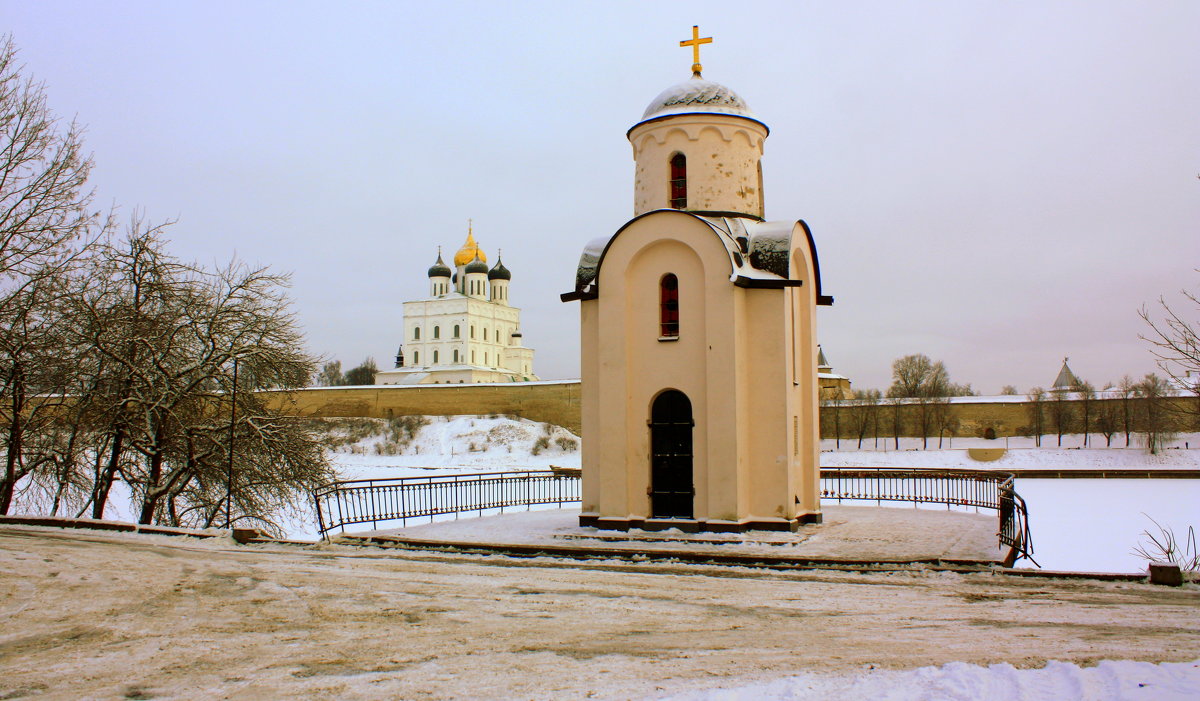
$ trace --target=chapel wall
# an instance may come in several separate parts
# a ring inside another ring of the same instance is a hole
[[[684,209],[690,211],[735,212],[763,218],[763,204],[759,165],[767,132],[761,124],[744,118],[709,114],[671,116],[668,120],[647,122],[636,127],[629,133],[635,160],[635,216],[658,209],[670,208],[669,190],[670,160],[675,153],[683,153],[687,160],[687,205]]]

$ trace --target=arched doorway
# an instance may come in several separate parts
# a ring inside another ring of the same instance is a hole
[[[693,499],[695,492],[693,478],[692,428],[694,424],[690,400],[681,391],[668,390],[656,397],[651,409],[650,431],[651,435],[651,517],[656,518],[694,518]]]

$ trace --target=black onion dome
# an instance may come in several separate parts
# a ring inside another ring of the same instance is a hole
[[[496,265],[488,272],[488,280],[498,280],[511,281],[511,273],[502,263],[502,261],[498,259]]]
[[[486,263],[477,256],[465,268],[465,274],[482,273],[487,274],[489,271]]]
[[[428,278],[443,277],[450,277],[452,272],[448,266],[443,261],[440,250],[437,261],[433,266],[428,269]]]

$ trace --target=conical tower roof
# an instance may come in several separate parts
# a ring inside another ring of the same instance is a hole
[[[823,348],[818,344],[818,368],[831,368],[831,365],[828,361],[823,351]]]
[[[1069,358],[1064,358],[1062,366],[1052,386],[1052,390],[1063,391],[1077,390],[1081,383],[1068,366],[1068,362]]]

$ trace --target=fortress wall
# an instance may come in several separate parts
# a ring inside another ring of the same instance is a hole
[[[407,415],[509,414],[532,420],[559,425],[578,434],[581,430],[580,385],[578,379],[554,382],[399,386],[395,385],[311,388],[289,392],[264,392],[274,407],[299,416],[388,418]],[[956,420],[954,437],[982,437],[989,428],[999,437],[1023,435],[1029,422],[1027,401],[972,401],[952,403],[949,408],[952,418]],[[902,409],[902,436],[918,436],[917,405],[905,405]],[[875,410],[879,411],[880,435],[891,435],[891,406],[881,403]],[[840,407],[843,439],[850,436],[851,404],[847,403]],[[831,408],[826,404],[821,407],[823,436],[832,438]],[[1052,432],[1049,401],[1043,405],[1045,432]],[[1192,397],[1174,399],[1181,406],[1189,403],[1195,412],[1200,400]],[[1118,403],[1119,399],[1094,400],[1092,408],[1093,422],[1102,402]],[[1181,425],[1173,418],[1176,430],[1200,430]],[[1079,402],[1070,401],[1074,414],[1079,415]]]
[[[559,425],[578,434],[581,428],[578,380],[554,382],[442,385],[393,385],[309,388],[295,391],[263,392],[271,406],[293,415],[319,417],[353,417],[388,418],[407,415],[474,415],[509,414],[536,421]]]
[[[949,408],[953,437],[984,437],[989,427],[997,438],[1028,435],[1028,427],[1031,422],[1029,401],[987,401],[962,401],[950,403]],[[1200,431],[1200,400],[1195,397],[1176,397],[1167,401],[1175,405],[1175,409],[1166,411],[1164,417],[1165,428],[1172,431]],[[838,421],[842,439],[857,435],[852,427],[855,411],[879,411],[879,436],[891,436],[893,428],[892,417],[893,407],[885,401],[876,406],[860,409],[851,402],[844,402],[839,409],[841,413]],[[918,404],[912,403],[901,406],[901,437],[917,437],[921,435]],[[821,407],[821,437],[832,438],[835,433],[832,404],[826,400]],[[1096,423],[1102,404],[1114,405],[1119,417],[1121,399],[1092,399],[1090,410],[1089,430],[1097,434]],[[1051,417],[1054,401],[1050,398],[1042,403],[1043,436],[1056,432]],[[1071,433],[1081,432],[1081,402],[1072,398],[1068,403],[1072,426]],[[1129,405],[1133,430],[1140,430],[1142,425],[1141,398],[1130,398]],[[937,436],[936,428],[931,428],[930,436]]]

